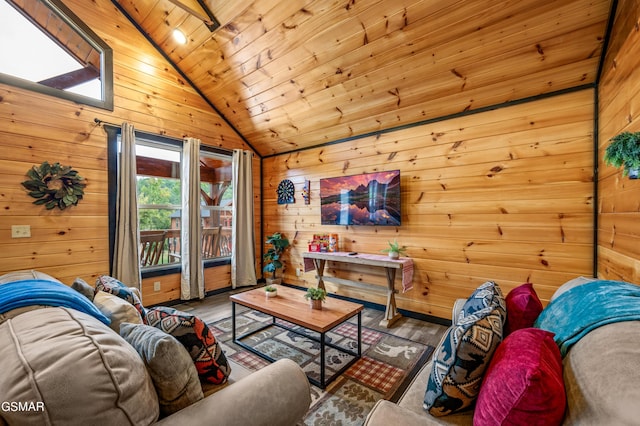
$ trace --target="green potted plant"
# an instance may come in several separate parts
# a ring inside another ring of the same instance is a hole
[[[265,288],[265,293],[267,298],[277,297],[277,287],[274,285],[267,285]]]
[[[267,237],[266,244],[270,244],[271,246],[263,255],[263,259],[266,263],[263,269],[264,272],[272,274],[266,280],[268,285],[277,284],[281,283],[281,278],[276,278],[276,271],[284,266],[280,259],[283,252],[289,245],[288,239],[284,238],[281,233],[276,232],[272,235]]]
[[[389,258],[393,259],[397,259],[399,258],[401,254],[406,254],[407,249],[404,246],[400,247],[396,239],[394,242],[388,242],[389,246],[389,247],[382,250],[380,250],[384,253],[388,253]]]
[[[632,179],[637,179],[640,168],[640,132],[629,132],[625,131],[611,138],[609,146],[605,149],[604,160],[605,163],[616,167],[623,167],[623,176],[628,176]]]
[[[309,287],[304,297],[307,300],[309,300],[311,308],[314,309],[322,309],[322,303],[326,297],[326,292],[323,288],[319,288]]]

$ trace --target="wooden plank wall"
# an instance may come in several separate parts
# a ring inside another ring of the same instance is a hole
[[[486,280],[495,280],[505,292],[524,282],[532,282],[545,303],[558,286],[576,276],[593,274],[593,156],[594,90],[588,89],[577,92],[337,144],[264,159],[263,218],[265,235],[281,230],[294,244],[285,257],[284,281],[303,286],[315,285],[314,272],[300,273],[303,266],[302,256],[313,233],[339,233],[341,250],[375,253],[387,246],[387,241],[396,239],[406,247],[415,264],[414,290],[398,296],[398,307],[447,319],[455,299],[468,296],[473,289]],[[319,178],[393,169],[401,169],[402,201],[402,227],[353,227],[320,225]],[[384,285],[384,277],[366,269],[343,268],[331,263],[327,274]],[[333,293],[384,304],[383,293],[327,284]],[[276,187],[283,178],[292,179],[296,188],[296,203],[277,206]],[[311,180],[311,205],[305,205],[300,193],[305,179]]]
[[[100,36],[114,51],[115,108],[113,112],[85,106],[0,84],[0,140],[3,148],[0,152],[0,274],[19,269],[37,269],[50,274],[69,284],[78,276],[93,284],[97,275],[109,272],[108,258],[107,151],[105,132],[93,122],[94,118],[117,124],[127,121],[133,123],[137,129],[176,138],[190,136],[202,139],[203,144],[231,149],[238,148],[248,149],[245,143],[183,79],[125,18],[109,0],[65,0],[65,4]],[[49,211],[34,205],[20,184],[29,168],[46,160],[73,166],[88,182],[85,199],[77,206],[63,211]],[[145,280],[143,284],[144,304],[151,304],[179,298],[179,276],[169,276]],[[205,284],[207,291],[230,286],[230,268],[225,266],[207,270]],[[11,225],[30,225],[32,238],[11,239]],[[260,159],[254,161],[256,216],[260,214],[260,188],[259,177]],[[153,281],[161,281],[161,292],[153,292]]]
[[[604,164],[602,160],[609,139],[623,131],[640,132],[640,0],[619,2],[615,22],[599,88],[599,172],[598,275],[602,278],[628,281],[640,284],[640,180],[632,180],[622,177],[622,172]]]

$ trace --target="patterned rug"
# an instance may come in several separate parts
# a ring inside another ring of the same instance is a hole
[[[304,420],[304,425],[362,425],[373,405],[380,399],[395,401],[402,393],[412,378],[432,353],[433,347],[398,337],[362,326],[362,357],[323,390],[312,385],[312,401],[310,409]],[[244,343],[256,348],[275,359],[290,358],[299,364],[307,374],[319,378],[319,343],[293,332],[272,326],[243,339]],[[256,370],[268,365],[267,361],[231,342],[231,317],[209,325],[221,344],[227,357],[251,370]],[[357,323],[355,317],[326,334],[326,342],[357,351]],[[272,317],[254,310],[243,310],[239,305],[236,321],[237,335],[241,335],[259,328],[272,321]],[[326,364],[327,378],[353,358],[349,355],[327,347]],[[287,321],[277,320],[278,324],[303,331]]]

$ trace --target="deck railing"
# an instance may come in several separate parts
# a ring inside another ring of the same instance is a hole
[[[180,229],[168,229],[164,230],[150,230],[140,231],[141,243],[143,247],[148,236],[164,233],[164,240],[162,244],[160,253],[153,265],[145,265],[149,267],[161,265],[179,264],[181,260],[181,240]],[[231,227],[220,227],[218,228],[205,228],[202,233],[203,239],[203,260],[231,256],[232,246]],[[212,238],[208,242],[206,238]]]

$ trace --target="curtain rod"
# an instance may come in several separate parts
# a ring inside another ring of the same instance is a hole
[[[159,133],[157,134],[135,129],[134,127],[134,131],[137,132],[155,137],[159,136],[165,138],[180,142],[184,142],[182,138],[177,138],[169,136]],[[120,129],[122,128],[122,126],[114,123],[107,122],[96,117],[93,121],[98,125],[113,127],[113,128]],[[223,148],[216,146],[211,146],[204,144],[202,145],[204,148],[213,149],[217,151],[232,154],[233,150],[227,148]]]

